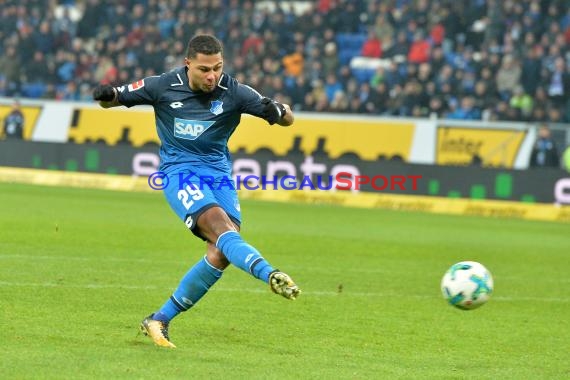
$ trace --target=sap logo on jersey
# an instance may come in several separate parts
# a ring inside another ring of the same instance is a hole
[[[191,120],[175,118],[174,123],[174,133],[175,137],[184,139],[193,140],[197,138],[205,131],[214,124],[214,121],[205,121]]]

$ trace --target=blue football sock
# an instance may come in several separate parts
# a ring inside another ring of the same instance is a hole
[[[267,283],[269,282],[269,275],[274,269],[261,255],[256,249],[244,241],[238,232],[234,231],[228,231],[220,235],[216,243],[217,248],[221,250],[230,263],[236,266],[257,278]]]
[[[213,266],[208,262],[206,257],[194,265],[185,275],[180,282],[177,288],[167,302],[162,306],[158,312],[153,315],[153,319],[160,320],[168,322],[180,313],[189,309],[198,302],[222,275],[224,273]]]

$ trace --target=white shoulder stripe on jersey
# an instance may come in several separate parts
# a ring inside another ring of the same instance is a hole
[[[221,85],[221,83],[224,77],[224,75],[223,73],[220,77],[220,79],[217,85],[219,87],[223,89],[223,90],[227,90],[228,88]]]
[[[176,75],[178,78],[179,82],[170,84],[170,86],[178,86],[183,85],[183,83],[182,79],[179,74],[176,74]]]

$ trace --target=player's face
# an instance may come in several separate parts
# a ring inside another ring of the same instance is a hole
[[[223,60],[221,54],[207,55],[199,53],[195,58],[185,58],[185,63],[188,69],[189,86],[194,91],[212,92],[216,87],[223,70]]]

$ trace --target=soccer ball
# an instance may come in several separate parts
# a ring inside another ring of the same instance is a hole
[[[462,261],[451,266],[444,275],[441,284],[442,294],[449,304],[463,310],[471,310],[480,307],[488,301],[493,291],[493,279],[491,274],[482,264],[472,261]]]

